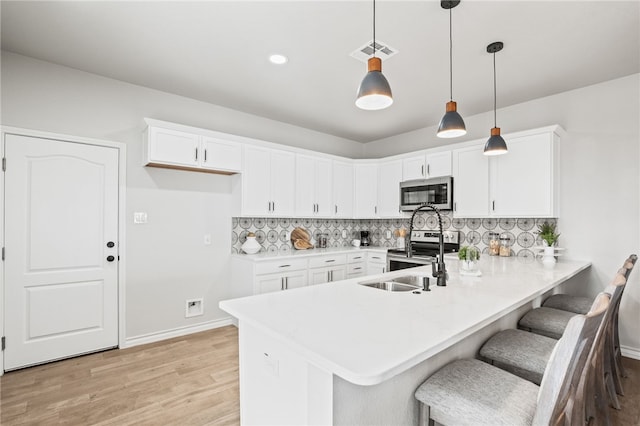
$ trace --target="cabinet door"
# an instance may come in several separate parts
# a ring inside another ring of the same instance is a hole
[[[315,162],[315,192],[317,208],[315,213],[326,218],[334,214],[334,206],[332,202],[332,165],[330,160],[322,159],[317,159]]]
[[[492,214],[503,217],[548,217],[553,216],[553,168],[552,133],[546,133],[507,140],[508,154],[495,158],[492,167],[492,197],[491,210]]]
[[[346,279],[346,267],[342,266],[343,267],[335,267],[330,271],[331,273],[330,277],[332,282],[338,281]]]
[[[295,154],[288,152],[275,150],[271,152],[271,180],[270,185],[271,199],[273,205],[271,214],[281,217],[286,217],[293,216],[295,208],[294,204],[295,196]]]
[[[444,176],[450,176],[452,173],[452,155],[451,151],[443,151],[426,155],[426,175],[430,178]]]
[[[308,282],[307,277],[307,273],[306,269],[301,271],[293,271],[286,274],[285,279],[285,289],[290,289],[303,287],[307,286]]]
[[[271,172],[270,151],[266,149],[254,147],[245,147],[244,154],[244,165],[242,175],[242,215],[251,215],[262,216],[271,214],[271,203],[272,201],[270,193],[271,186],[270,179]]]
[[[453,151],[454,203],[454,217],[488,217],[489,209],[489,158],[483,154],[483,145],[479,144],[478,145]]]
[[[402,179],[402,160],[385,163],[380,163],[378,171],[378,190],[377,213],[379,217],[402,217],[400,210],[399,205],[400,194],[399,185]]]
[[[309,285],[315,285],[329,282],[329,272],[331,269],[331,267],[323,267],[319,268],[315,268],[309,269]]]
[[[269,274],[267,275],[260,275],[256,276],[256,288],[259,294],[277,291],[280,291],[284,289],[284,274]]]
[[[193,167],[199,165],[200,157],[202,155],[199,151],[200,136],[189,133],[155,127],[149,127],[148,154],[148,159],[150,163]]]
[[[373,253],[369,253],[367,261],[367,275],[386,273],[386,255],[382,254]]]
[[[300,217],[309,217],[315,215],[315,206],[316,202],[315,195],[315,161],[312,157],[297,155],[295,168],[296,170],[296,177],[295,182],[296,190],[295,205],[296,215]]]
[[[201,167],[209,169],[232,172],[241,172],[241,146],[239,143],[208,137],[202,137],[202,144]]]
[[[335,217],[342,218],[352,218],[354,209],[354,176],[353,165],[349,163],[333,162],[333,186],[334,208],[333,212]]]
[[[378,168],[376,164],[356,164],[354,167],[354,199],[355,203],[354,210],[354,216],[360,218],[373,218],[377,217],[377,176]]]
[[[402,164],[403,168],[403,173],[402,180],[405,181],[409,180],[422,179],[426,177],[425,156],[421,155],[415,157],[404,159]]]

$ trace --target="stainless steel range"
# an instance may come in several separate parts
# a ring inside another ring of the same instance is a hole
[[[439,231],[429,230],[414,230],[411,235],[409,240],[412,250],[412,256],[409,257],[407,251],[402,249],[389,249],[387,253],[387,271],[392,271],[427,265],[435,262],[439,251]],[[459,241],[459,231],[443,231],[444,253],[458,252],[460,246]]]

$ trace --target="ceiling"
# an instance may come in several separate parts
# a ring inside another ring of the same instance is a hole
[[[449,99],[448,14],[437,1],[378,0],[376,38],[400,51],[383,63],[383,72],[391,84],[395,104],[383,111],[361,111],[354,104],[356,91],[367,67],[349,54],[372,39],[372,1],[237,1],[109,2],[75,1],[30,2],[2,0],[1,5],[1,49],[139,85],[192,98],[357,141],[366,142],[437,124]],[[494,1],[464,0],[453,10],[454,74],[453,96],[463,117],[489,111],[493,108],[492,59],[485,46],[494,41],[504,41],[505,48],[497,54],[498,108],[640,72],[640,1]],[[275,66],[266,59],[274,52],[289,56],[287,65]]]

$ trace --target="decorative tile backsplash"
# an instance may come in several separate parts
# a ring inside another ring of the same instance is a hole
[[[342,247],[349,246],[352,240],[360,237],[360,231],[370,231],[371,246],[397,247],[398,241],[396,231],[403,228],[409,230],[409,218],[387,219],[326,219],[296,218],[234,218],[232,220],[232,253],[242,253],[241,246],[245,242],[247,233],[252,232],[256,235],[256,239],[263,247],[261,252],[289,252],[293,249],[289,239],[291,231],[297,227],[302,227],[312,235],[314,244],[319,233],[328,234],[328,247]],[[488,218],[482,219],[470,218],[466,219],[452,218],[451,212],[442,212],[443,229],[460,231],[460,244],[476,246],[484,253],[488,252],[489,233],[496,232],[509,238],[512,245],[512,254],[521,257],[531,257],[535,254],[531,249],[536,243],[537,225],[545,222],[556,223],[557,219],[506,218],[498,219]],[[432,212],[421,212],[416,215],[414,222],[414,229],[438,229],[437,216]]]

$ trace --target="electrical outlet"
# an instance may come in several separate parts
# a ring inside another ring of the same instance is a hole
[[[134,224],[143,224],[147,223],[147,221],[148,217],[146,212],[134,212]]]
[[[204,311],[203,310],[203,298],[198,298],[196,299],[192,299],[186,300],[185,313],[185,318],[203,315]]]
[[[341,235],[343,239],[347,238],[347,232],[346,230],[342,230],[342,234]]]

